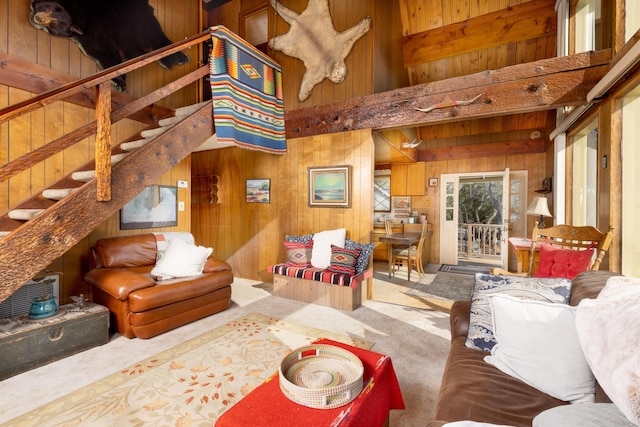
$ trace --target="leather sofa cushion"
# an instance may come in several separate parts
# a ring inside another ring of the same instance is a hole
[[[156,283],[151,277],[147,276],[123,269],[97,268],[88,272],[85,279],[88,283],[102,290],[117,299],[123,301],[127,299],[130,293],[144,288],[153,287]]]
[[[175,279],[160,281],[154,287],[144,288],[130,294],[129,297],[129,310],[132,312],[141,312],[208,294],[222,288],[227,287],[233,280],[233,275],[231,271],[222,271],[215,274],[205,273],[201,275]]]
[[[450,350],[437,400],[435,418],[439,420],[449,421],[472,420],[481,422],[519,426],[530,426],[533,417],[543,411],[566,403],[550,396],[506,374],[483,360],[487,353],[483,351],[467,348],[464,343],[466,338],[461,336],[453,340]]]
[[[95,247],[97,256],[101,267],[114,268],[121,268],[151,265],[155,265],[157,256],[157,246],[155,238],[151,233],[144,234],[104,239],[97,240]]]

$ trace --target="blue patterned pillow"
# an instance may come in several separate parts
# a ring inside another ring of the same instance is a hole
[[[293,235],[285,235],[285,240],[286,242],[307,243],[311,240],[313,239],[313,234],[310,234],[306,235],[299,236]]]
[[[362,244],[351,240],[347,238],[345,241],[345,248],[352,250],[356,249],[360,249],[361,252],[356,264],[355,269],[355,274],[360,274],[367,270],[369,263],[369,259],[374,249],[374,243],[366,244]]]
[[[565,278],[538,278],[494,275],[483,273],[476,273],[471,301],[469,328],[465,343],[466,347],[490,352],[496,342],[493,332],[492,315],[488,296],[497,293],[510,295],[517,298],[569,304],[571,281]]]

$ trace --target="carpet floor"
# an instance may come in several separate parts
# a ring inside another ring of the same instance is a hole
[[[142,370],[157,356],[171,354],[172,349],[217,329],[239,318],[255,313],[303,326],[332,332],[355,340],[375,343],[372,350],[391,356],[406,406],[404,411],[391,411],[390,425],[404,427],[424,425],[433,418],[433,410],[449,346],[450,333],[447,313],[373,301],[365,301],[361,307],[351,313],[271,296],[269,284],[237,278],[232,286],[232,304],[228,310],[147,340],[135,339],[130,340],[118,335],[111,337],[109,343],[13,377],[0,382],[0,424],[53,402],[68,395],[83,395],[74,392],[102,380],[122,376],[123,371],[135,374],[130,368],[137,365]],[[169,401],[175,417],[180,415],[179,406],[184,404],[185,397]],[[192,425],[211,425],[211,421],[193,420]],[[138,384],[137,392],[144,393],[149,386]],[[36,425],[52,425],[44,422]],[[74,424],[79,425],[100,425],[96,424]],[[139,425],[148,425],[141,421]]]
[[[479,272],[482,273],[489,273],[490,269],[496,266],[492,265],[472,263],[464,263],[462,262],[457,265],[453,265],[443,264],[439,267],[438,271],[443,272],[455,273],[459,274],[474,275]]]

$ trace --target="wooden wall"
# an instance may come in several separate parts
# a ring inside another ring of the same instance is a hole
[[[30,2],[26,0],[0,0],[0,52],[79,78],[90,76],[98,71],[95,62],[83,54],[74,42],[52,36],[31,26],[29,22]],[[4,164],[77,128],[94,120],[94,110],[63,102],[57,102],[37,111],[0,125],[0,164]],[[0,210],[7,210],[22,200],[40,192],[47,185],[52,184],[93,158],[95,138],[91,137],[5,182],[0,183]],[[49,268],[64,272],[62,278],[62,303],[70,301],[69,296],[81,293],[87,294],[87,289],[82,283],[82,278],[87,269],[87,250],[97,238],[122,234],[119,230],[119,218],[115,215]],[[170,40],[177,41],[200,32],[201,5],[199,0],[149,0],[162,27]],[[195,69],[199,59],[197,51],[192,50],[184,52],[191,57],[191,64],[168,71],[154,63],[128,74],[127,94],[141,96],[175,79],[186,72]],[[192,85],[158,103],[173,108],[197,102],[197,85]],[[121,141],[142,130],[142,124],[129,120],[122,120],[112,127],[113,142]],[[31,94],[27,91],[0,85],[0,109],[29,98]],[[162,178],[160,184],[175,185],[177,179],[190,180],[190,160],[186,160]],[[171,229],[190,230],[190,192],[180,189],[179,199],[187,201],[187,211],[179,213],[179,226]],[[146,232],[151,230],[136,230],[133,232]]]
[[[192,154],[192,171],[194,176],[213,174],[218,175],[219,203],[214,205],[201,204],[192,206],[192,231],[199,244],[214,247],[214,255],[232,264],[235,276],[258,280],[271,280],[270,275],[265,270],[268,266],[286,260],[286,254],[282,243],[287,235],[301,235],[331,229],[346,228],[349,238],[364,243],[370,242],[372,229],[373,193],[373,139],[369,130],[364,130],[288,140],[287,155],[275,155],[237,148],[228,148]],[[350,208],[321,208],[308,206],[308,166],[352,165],[352,200]],[[271,202],[267,204],[245,203],[246,179],[271,179]]]
[[[330,11],[336,31],[341,32],[355,25],[366,17],[373,17],[373,22],[370,30],[356,42],[345,62],[347,69],[347,76],[341,84],[335,84],[327,80],[315,86],[310,97],[302,103],[298,99],[298,93],[305,68],[300,60],[270,49],[269,54],[282,66],[283,72],[285,110],[292,110],[362,96],[406,86],[408,82],[406,71],[403,67],[400,47],[402,32],[399,10],[395,1],[385,0],[329,0]],[[241,23],[244,16],[268,5],[268,0],[233,0],[209,12],[209,25],[223,25],[243,37],[243,30]],[[289,29],[289,25],[279,17],[275,16],[273,8],[268,6],[269,16],[268,31],[269,37],[286,33]],[[307,7],[307,0],[289,0],[281,3],[297,13],[302,13]]]

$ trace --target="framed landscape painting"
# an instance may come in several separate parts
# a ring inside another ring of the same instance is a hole
[[[270,179],[246,179],[246,203],[270,203]]]
[[[351,203],[350,190],[350,180],[351,166],[345,165],[346,166],[324,167],[308,167],[309,191],[309,207],[350,207]]]
[[[137,196],[123,207],[120,212],[120,230],[163,227],[177,226],[177,186],[152,185],[147,187]]]

